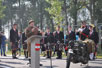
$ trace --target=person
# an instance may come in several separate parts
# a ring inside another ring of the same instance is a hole
[[[68,35],[66,36],[67,42],[66,41],[67,45],[69,41],[76,40],[76,35],[74,31],[72,31],[72,27],[70,26],[68,26]],[[67,56],[67,54],[68,46],[66,46],[65,51]]]
[[[89,39],[93,40],[95,43],[95,50],[93,59],[95,59],[97,52],[97,45],[99,41],[99,39],[98,32],[93,28],[95,28],[93,24],[90,24],[89,28],[90,32],[89,35]]]
[[[43,37],[40,41],[41,48],[41,52],[43,55],[44,58],[46,55],[46,44],[45,46],[44,42],[45,41]],[[45,32],[44,33],[43,31],[42,36],[45,36]]]
[[[53,54],[52,56],[55,56],[56,52],[56,48],[55,50],[56,44],[55,35],[56,31],[54,31],[53,34],[54,40],[53,38],[54,43],[52,48]]]
[[[75,40],[76,40],[76,36],[74,31],[72,31],[72,27],[70,26],[68,26],[68,34],[66,38],[68,41]]]
[[[25,30],[22,34],[22,43],[24,51],[24,54],[25,58],[28,58],[28,54],[27,47],[27,43],[25,42],[27,39],[26,35],[25,34]]]
[[[27,39],[33,35],[38,35],[39,33],[38,28],[34,25],[34,21],[32,20],[30,20],[29,23],[28,27],[26,28],[26,32],[25,32]],[[29,41],[27,41],[27,46],[28,54],[29,64],[31,64],[31,42]]]
[[[82,24],[80,34],[80,40],[84,41],[87,37],[88,39],[89,31],[89,30],[87,26],[85,21],[83,21]]]
[[[0,31],[0,50],[1,48],[1,40],[2,42],[1,38],[2,40],[2,35]]]
[[[57,52],[57,58],[55,59],[62,59],[62,52],[63,46],[62,48],[64,41],[64,34],[61,30],[60,32],[60,26],[58,26],[56,31],[55,34],[55,43],[58,43],[54,46],[57,46],[55,48]],[[60,45],[59,43],[60,41]]]
[[[17,59],[16,54],[16,53],[18,49],[18,42],[19,40],[18,35],[17,24],[13,24],[13,26],[11,30],[10,31],[10,40],[12,52],[12,57],[13,59]]]
[[[6,35],[5,37],[4,32],[1,32],[2,35],[1,40],[1,57],[2,55],[6,56],[5,52],[5,48],[6,44],[5,46],[6,42]]]
[[[18,41],[18,46],[19,56],[21,56],[21,51],[22,39],[22,32],[18,32],[19,42]]]
[[[46,37],[45,38],[46,49],[47,53],[47,58],[51,58],[52,50],[52,45],[54,41],[52,40],[54,40],[53,33],[50,32],[50,28],[48,26],[45,34]]]

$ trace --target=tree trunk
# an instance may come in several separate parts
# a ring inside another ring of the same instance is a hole
[[[67,12],[66,1],[67,0],[64,0],[64,7],[65,15],[66,25],[68,26],[69,23],[68,22]]]
[[[52,32],[54,32],[54,26],[53,19],[50,19],[52,27]]]
[[[90,9],[91,7],[90,11],[91,19],[91,23],[94,24],[95,18],[95,0],[90,0]]]
[[[2,22],[0,18],[0,31],[2,31]]]
[[[75,7],[75,11],[74,22],[74,30],[76,28],[77,22],[77,0],[74,0]]]

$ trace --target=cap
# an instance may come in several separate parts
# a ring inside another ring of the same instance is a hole
[[[94,24],[92,24],[88,25],[94,28],[95,27]]]
[[[35,21],[31,20],[30,19],[29,24]]]

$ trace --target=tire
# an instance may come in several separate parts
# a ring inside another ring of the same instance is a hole
[[[70,52],[67,56],[67,61],[66,68],[70,68],[71,59],[71,55]]]

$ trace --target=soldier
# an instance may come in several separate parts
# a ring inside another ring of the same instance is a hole
[[[82,24],[81,28],[82,30],[80,32],[80,40],[84,40],[83,41],[87,38],[88,38],[89,32],[89,30],[87,26],[85,21],[83,21]]]
[[[46,31],[45,36],[47,36],[45,39],[46,48],[47,54],[47,58],[51,58],[52,48],[52,43],[54,42],[53,39],[54,41],[53,33],[50,32],[50,28],[48,26],[47,29],[47,33]]]
[[[68,33],[67,37],[68,41],[75,40],[76,40],[76,36],[74,31],[72,31],[72,27],[70,26],[68,26]]]
[[[89,38],[89,39],[93,40],[95,42],[95,46],[94,59],[95,59],[97,51],[97,45],[99,41],[98,31],[97,33],[95,29],[94,30],[94,25],[92,24],[90,24],[89,31],[90,29]]]
[[[58,26],[56,31],[55,34],[55,43],[57,43],[55,48],[57,51],[57,58],[55,59],[62,59],[62,50],[63,46],[62,48],[62,43],[64,43],[64,36],[63,32],[60,31],[60,26]]]
[[[27,43],[24,41],[28,39],[27,38],[25,34],[25,32],[23,32],[22,37],[22,46],[23,44],[24,54],[25,58],[28,58],[28,54],[27,47]]]
[[[16,52],[18,48],[18,42],[19,40],[18,35],[17,24],[14,24],[12,29],[10,31],[10,40],[12,52],[12,55],[13,59],[17,59],[16,54]]]
[[[66,46],[68,44],[68,42],[72,40],[76,40],[76,36],[74,31],[72,31],[72,27],[70,26],[68,26],[68,35],[66,37]],[[67,55],[68,47],[68,46],[65,47],[66,56]]]
[[[32,20],[29,21],[29,25],[26,29],[26,33],[25,31],[26,35],[27,39],[28,38],[32,36],[33,35],[38,35],[38,31],[39,32],[37,27],[35,26],[34,25],[34,21]],[[30,60],[31,56],[31,42],[29,41],[27,41],[27,45],[28,55],[30,65],[31,63],[31,58]]]

